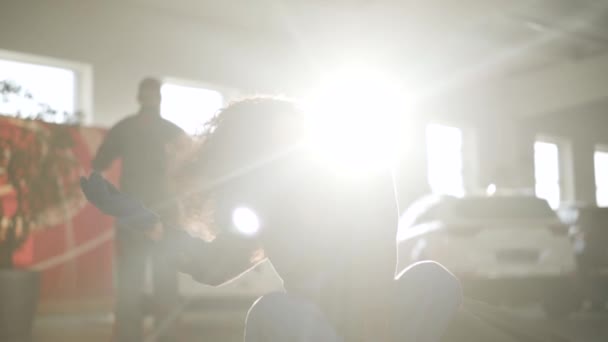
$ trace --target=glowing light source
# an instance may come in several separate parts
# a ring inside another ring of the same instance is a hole
[[[400,87],[382,74],[362,67],[348,67],[331,74],[322,81],[323,86],[308,96],[307,109],[310,114],[313,147],[341,167],[351,172],[359,173],[383,167],[395,161],[398,142],[399,118],[403,109],[402,100],[403,93]]]
[[[496,185],[494,184],[489,184],[486,190],[486,194],[490,196],[495,195],[497,190]]]
[[[244,207],[239,207],[234,210],[232,216],[232,220],[234,225],[241,234],[248,235],[254,235],[259,231],[260,227],[260,222],[258,217],[256,213],[252,210],[248,208]]]

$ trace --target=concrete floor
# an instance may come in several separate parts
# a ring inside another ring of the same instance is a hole
[[[41,317],[37,319],[34,329],[33,342],[112,342],[112,319],[110,314],[105,315],[84,315],[76,317]],[[220,314],[213,318],[188,315],[182,321],[179,326],[179,334],[174,342],[187,342],[191,341],[204,342],[208,341],[229,342],[241,342],[243,333],[242,319],[237,318],[238,314]]]
[[[111,342],[112,314],[95,314],[89,313],[80,315],[52,314],[39,315],[35,323],[33,342]],[[208,341],[219,342],[242,342],[243,323],[246,312],[245,308],[239,309],[233,309],[208,312],[187,313],[182,317],[179,327],[180,334],[175,342],[204,342]],[[541,326],[546,327],[575,342],[603,342],[608,341],[608,313],[580,313],[572,315],[569,319],[553,321],[545,319],[539,308],[525,308],[512,312]]]
[[[48,312],[38,315],[34,323],[32,342],[112,342],[113,315],[109,311],[105,313],[89,312],[77,313],[73,312],[67,313]],[[215,308],[211,310],[191,310],[181,315],[177,325],[178,335],[175,342],[203,341],[242,342],[243,326],[248,306],[239,305],[241,307]],[[147,319],[144,325],[146,333],[151,334],[153,330],[152,319]]]

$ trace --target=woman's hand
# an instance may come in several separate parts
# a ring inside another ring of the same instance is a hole
[[[159,223],[159,219],[158,215],[146,207],[140,202],[126,194],[122,193],[108,181],[98,172],[94,172],[87,178],[82,176],[80,180],[82,190],[87,200],[105,214],[115,217],[123,224],[129,227],[141,229],[154,229]]]

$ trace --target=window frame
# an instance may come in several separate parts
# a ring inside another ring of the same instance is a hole
[[[557,182],[559,193],[559,199],[558,204],[555,208],[549,203],[552,209],[558,209],[565,203],[572,200],[575,192],[574,185],[574,180],[573,159],[571,142],[564,138],[540,134],[535,137],[533,146],[534,192],[537,197],[538,197],[536,190],[538,183],[536,176],[536,152],[534,146],[537,142],[552,144],[557,147],[557,155],[558,177]]]
[[[187,87],[202,88],[215,91],[221,93],[224,98],[225,105],[240,95],[238,91],[233,88],[212,83],[204,81],[189,79],[180,78],[167,76],[160,79],[162,83],[169,83],[173,84]]]
[[[596,206],[603,208],[604,208],[608,207],[608,202],[604,205],[600,206],[599,202],[598,201],[598,193],[599,189],[597,176],[596,157],[596,153],[603,153],[607,155],[608,155],[608,144],[596,144],[594,148],[593,159],[594,184],[595,190],[594,198]],[[606,185],[607,190],[608,189],[608,185]]]
[[[221,94],[222,98],[222,107],[226,106],[241,94],[236,89],[228,87],[218,85],[203,81],[193,80],[189,79],[185,79],[173,77],[162,77],[161,80],[162,85],[169,84],[186,87],[197,88],[215,91]],[[170,119],[164,118],[170,121]]]
[[[466,144],[471,142],[467,140],[466,128],[460,126],[450,122],[438,121],[430,121],[425,124],[424,128],[425,134],[424,133],[425,147],[426,171],[426,178],[429,186],[432,193],[441,196],[446,196],[461,197],[467,194],[467,181],[471,181],[466,178],[466,170],[472,168],[467,164],[467,148]],[[429,165],[430,165],[429,158],[428,130],[431,125],[447,127],[459,130],[460,134],[460,182],[462,194],[438,193],[433,191],[431,183]]]
[[[94,119],[93,108],[93,69],[91,65],[85,63],[64,59],[13,51],[5,50],[0,49],[0,59],[19,63],[34,64],[44,66],[68,69],[74,72],[75,80],[75,84],[74,105],[75,111],[83,113],[82,122],[83,125],[91,125]]]

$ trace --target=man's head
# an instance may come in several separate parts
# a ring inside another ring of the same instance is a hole
[[[146,78],[141,81],[139,85],[137,98],[141,107],[143,110],[143,112],[148,112],[157,113],[160,111],[161,99],[161,91],[162,83],[160,80],[153,78]]]

